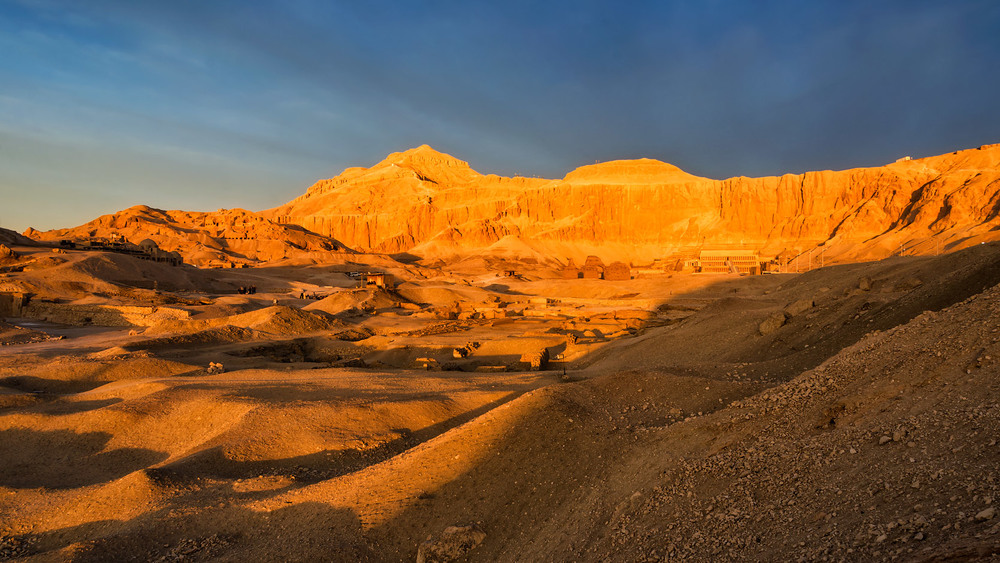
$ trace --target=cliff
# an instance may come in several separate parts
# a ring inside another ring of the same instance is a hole
[[[149,238],[165,251],[179,251],[187,262],[202,266],[287,259],[323,260],[322,253],[345,252],[345,247],[364,252],[407,253],[427,259],[458,259],[476,255],[535,260],[573,258],[580,263],[590,253],[609,261],[621,260],[638,264],[671,256],[695,256],[699,250],[745,248],[768,256],[835,261],[880,259],[893,254],[936,254],[1000,238],[1000,148],[1000,143],[921,159],[903,159],[884,166],[771,177],[716,180],[691,175],[673,165],[649,159],[621,160],[583,166],[556,180],[479,174],[463,161],[425,146],[394,154],[369,168],[351,167],[338,176],[316,182],[303,195],[282,206],[258,213],[238,209],[204,213],[158,210],[139,205],[78,227],[26,235],[44,240],[123,236],[133,243]]]
[[[425,256],[479,252],[507,237],[517,237],[536,251],[563,257],[599,252],[605,256],[640,261],[677,253],[693,253],[702,248],[747,247],[769,254],[795,255],[823,245],[826,259],[878,259],[894,253],[937,253],[996,238],[1000,205],[1000,144],[931,157],[900,161],[885,166],[757,178],[737,177],[719,181],[693,176],[672,165],[649,159],[615,161],[581,167],[558,180],[481,175],[462,161],[424,146],[392,155],[370,168],[350,168],[337,177],[316,182],[304,195],[284,205],[261,213],[278,223],[299,225],[321,235],[335,237],[356,250],[412,253]]]

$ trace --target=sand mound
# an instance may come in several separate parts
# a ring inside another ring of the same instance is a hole
[[[183,333],[205,335],[218,334],[207,331],[229,327],[250,330],[277,336],[301,334],[335,329],[343,326],[328,318],[299,309],[283,306],[272,306],[266,308],[239,314],[208,319],[190,320],[171,320],[159,323],[147,329],[144,334],[151,335],[173,333]]]
[[[451,306],[457,303],[482,303],[495,294],[478,287],[452,284],[414,283],[404,283],[397,286],[396,291],[399,295],[410,302],[428,305],[436,307]]]
[[[89,357],[93,359],[118,359],[129,355],[132,353],[122,346],[115,346],[110,348],[89,354]]]
[[[50,362],[16,368],[0,368],[0,387],[28,393],[69,394],[84,392],[112,382],[150,378],[169,377],[192,370],[191,366],[178,362],[146,357],[142,354],[131,353],[126,350],[121,350],[124,354],[113,353],[106,355],[97,355],[82,359],[70,359],[57,362]]]
[[[258,331],[246,328],[225,325],[196,331],[186,334],[179,334],[146,339],[126,346],[127,350],[149,350],[187,348],[241,342],[260,339],[266,336]],[[164,332],[169,333],[174,331],[164,328]],[[151,334],[150,329],[143,334]]]
[[[382,288],[371,289],[341,290],[321,300],[306,306],[303,310],[322,312],[334,315],[353,309],[363,310],[368,309],[382,309],[396,307],[400,299]]]

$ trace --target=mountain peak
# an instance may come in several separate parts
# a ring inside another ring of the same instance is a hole
[[[415,169],[427,166],[434,167],[438,166],[468,168],[469,166],[467,162],[460,160],[448,154],[440,152],[425,144],[404,151],[391,153],[375,167],[383,165],[396,165]]]
[[[480,175],[470,168],[469,164],[448,154],[439,152],[428,145],[424,144],[404,151],[392,153],[369,170],[375,170],[395,166],[413,171],[422,179],[432,181],[436,183],[445,182],[451,182],[464,183]]]

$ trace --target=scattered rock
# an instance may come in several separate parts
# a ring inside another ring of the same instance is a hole
[[[995,507],[990,506],[975,515],[975,520],[980,521],[984,521],[992,519],[995,515],[996,511]]]
[[[23,557],[34,553],[34,538],[22,536],[0,536],[0,560],[5,560]]]
[[[480,544],[487,535],[475,525],[469,526],[450,526],[437,536],[431,535],[419,547],[417,557],[417,563],[445,563],[453,561],[465,555]]]

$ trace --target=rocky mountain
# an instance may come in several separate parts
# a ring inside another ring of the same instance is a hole
[[[337,177],[316,182],[303,196],[262,214],[281,224],[298,225],[321,235],[335,237],[354,249],[383,252],[406,252],[425,257],[476,252],[513,236],[541,253],[580,259],[589,252],[638,262],[673,254],[694,254],[700,249],[743,247],[768,255],[800,256],[820,246],[825,260],[881,258],[895,253],[932,254],[998,238],[1000,203],[1000,150],[999,144],[919,159],[904,158],[887,166],[754,178],[706,179],[689,174],[672,165],[649,159],[611,161],[582,167],[557,180],[483,175],[470,168],[467,163],[424,146],[391,155],[371,168],[349,168]]]
[[[36,240],[57,241],[61,240],[84,241],[93,239],[126,240],[134,244],[150,239],[164,252],[179,252],[185,262],[200,266],[227,266],[287,259],[310,259],[319,254],[349,251],[339,242],[329,237],[310,232],[294,225],[280,225],[256,213],[240,209],[225,209],[207,213],[200,212],[166,211],[140,205],[109,215],[105,215],[78,227],[41,232],[30,229],[24,234]]]
[[[166,251],[179,251],[187,262],[202,265],[304,258],[349,247],[360,252],[407,253],[425,259],[452,259],[478,255],[535,260],[550,258],[581,262],[588,254],[640,264],[667,257],[693,257],[701,250],[744,248],[806,265],[815,260],[828,262],[878,259],[895,254],[937,254],[1000,238],[1000,143],[926,158],[905,158],[884,166],[756,178],[740,177],[716,180],[691,175],[673,165],[650,159],[618,160],[580,167],[558,180],[480,174],[463,161],[425,146],[390,155],[370,168],[349,168],[338,176],[316,182],[303,195],[282,206],[258,213],[237,209],[205,213],[159,210],[139,205],[75,228],[25,234],[43,240],[122,236],[134,243],[150,238]]]

